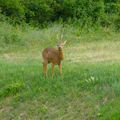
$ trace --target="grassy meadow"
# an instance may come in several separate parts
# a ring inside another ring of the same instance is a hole
[[[61,33],[61,25],[56,24],[52,25],[47,28],[41,29],[34,28],[27,26],[18,26],[14,27],[4,22],[0,22],[0,120],[119,120],[120,118],[120,33],[115,32],[110,29],[105,28],[95,29],[82,30],[78,27],[66,25],[63,31],[63,40],[68,40],[64,49],[65,58],[63,62],[63,77],[60,76],[58,67],[56,65],[55,71],[55,75],[53,79],[51,76],[51,67],[49,64],[48,71],[48,77],[44,78],[43,74],[42,63],[42,58],[41,54],[42,50],[46,47],[56,47],[56,45],[59,40]]]

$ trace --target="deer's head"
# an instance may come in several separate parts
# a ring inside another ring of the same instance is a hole
[[[65,41],[61,43],[60,43],[57,45],[58,49],[62,49],[66,43],[66,41]]]

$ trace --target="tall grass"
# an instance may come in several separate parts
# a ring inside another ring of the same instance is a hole
[[[9,51],[14,49],[14,51],[16,51],[22,48],[23,49],[25,50],[26,48],[31,49],[31,47],[37,48],[41,49],[39,48],[45,47],[49,45],[50,46],[54,46],[61,40],[61,36],[63,36],[62,38],[63,40],[67,40],[69,45],[77,44],[81,42],[88,41],[88,42],[97,41],[104,41],[108,40],[110,41],[114,39],[114,41],[118,41],[119,39],[119,33],[115,33],[112,29],[106,28],[100,28],[96,30],[91,28],[92,29],[82,29],[78,26],[75,27],[74,25],[72,26],[66,24],[63,28],[63,25],[57,23],[49,26],[48,28],[40,29],[30,27],[24,24],[20,26],[16,26],[14,27],[11,25],[5,22],[0,22],[0,52],[4,51]]]

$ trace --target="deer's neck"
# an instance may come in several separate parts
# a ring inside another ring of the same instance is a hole
[[[57,49],[59,50],[59,56],[60,60],[63,60],[64,58],[64,54],[62,49],[61,48]]]

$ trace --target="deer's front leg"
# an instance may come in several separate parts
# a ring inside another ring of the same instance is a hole
[[[60,62],[59,66],[60,74],[62,77],[62,64]]]

